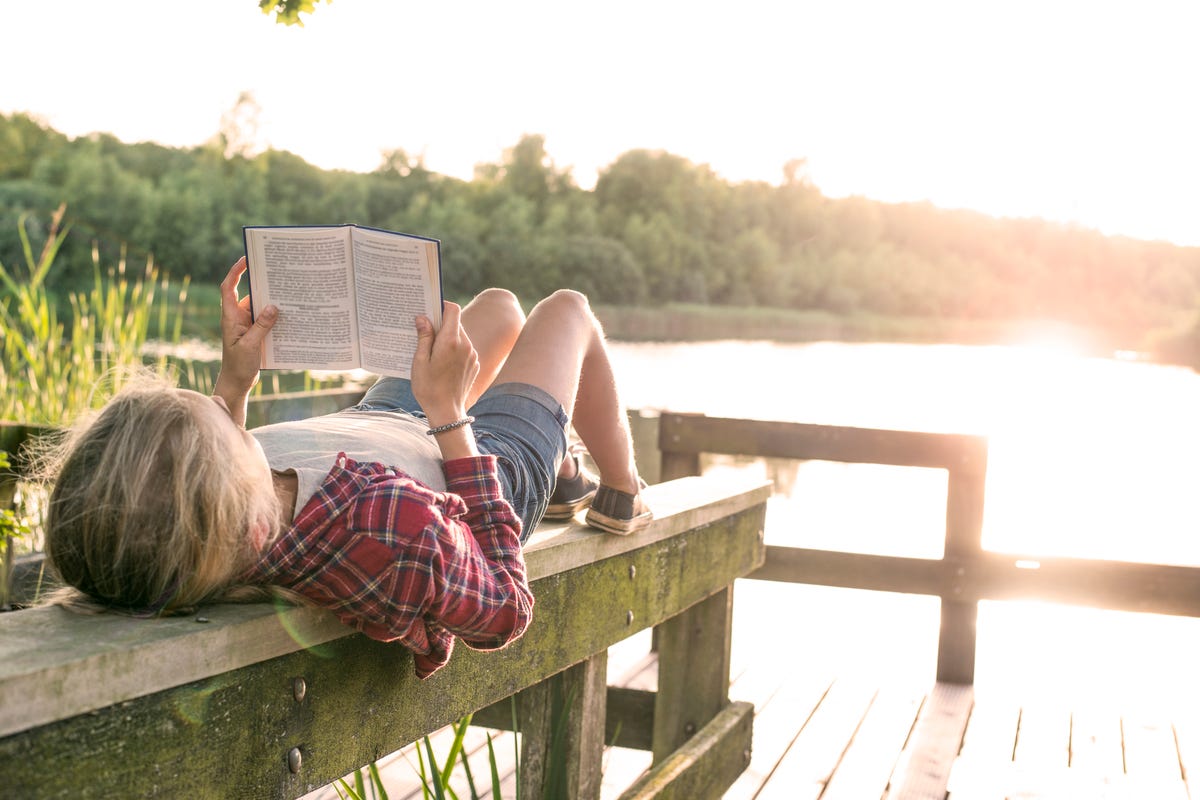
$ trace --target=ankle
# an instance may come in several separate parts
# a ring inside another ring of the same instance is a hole
[[[568,480],[574,479],[579,474],[580,466],[575,456],[569,454],[561,463],[556,477]]]
[[[623,476],[622,480],[609,480],[606,478],[601,478],[601,484],[615,490],[631,495],[637,495],[641,489],[641,481],[636,472],[631,476]]]

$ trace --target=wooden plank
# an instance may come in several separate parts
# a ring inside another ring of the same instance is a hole
[[[0,736],[226,672],[353,634],[329,613],[307,608],[276,609],[269,604],[210,606],[196,616],[157,620],[138,620],[116,615],[80,616],[55,608],[38,608],[0,615]],[[654,558],[646,563],[655,572],[638,575],[634,552],[675,549],[670,542],[688,530],[703,529],[761,506],[769,494],[769,485],[756,480],[738,485],[697,478],[651,487],[646,493],[657,517],[648,529],[628,537],[609,536],[581,526],[558,527],[561,537],[540,530],[525,551],[531,582],[601,561],[622,561],[623,575],[612,584],[642,596],[676,573],[679,566]],[[762,508],[758,509],[756,526],[752,536],[761,534]],[[761,564],[761,544],[748,567]],[[630,633],[645,627],[638,621],[625,628]]]
[[[607,651],[602,652],[522,692],[519,701],[522,729],[521,794],[527,797],[564,797],[598,800],[601,786],[601,761],[604,747]]]
[[[1186,787],[1191,798],[1200,798],[1200,720],[1192,713],[1186,713],[1181,718],[1176,720],[1174,725],[1182,770]]]
[[[986,471],[986,449],[976,455],[969,470],[952,468],[949,474],[947,494],[944,558],[958,562],[972,562],[981,557]],[[975,667],[977,602],[963,596],[967,577],[965,569],[948,566],[951,581],[950,592],[941,596],[941,617],[937,661],[937,681],[965,684],[973,683]]]
[[[1120,714],[1115,709],[1094,707],[1073,709],[1071,717],[1070,769],[1082,779],[1097,784],[1117,784],[1125,773]]]
[[[358,403],[364,393],[363,389],[332,388],[328,389],[263,395],[252,397],[247,404],[246,427],[253,428],[268,424],[301,419],[337,412]]]
[[[836,770],[821,796],[821,800],[858,800],[883,797],[887,789],[890,777],[916,721],[923,697],[921,693],[892,687],[881,688]]]
[[[754,740],[755,744],[750,763],[726,793],[724,800],[754,800],[767,782],[798,734],[802,731],[832,686],[833,680],[787,670],[791,674],[780,675],[775,679],[759,679],[760,683],[773,682],[777,689],[760,702],[755,701]],[[737,700],[748,700],[738,683],[731,692]]]
[[[864,682],[841,680],[835,682],[807,722],[796,720],[799,732],[758,796],[758,800],[816,800],[829,782],[874,699],[877,690]]]
[[[755,478],[732,479],[713,477],[689,477],[647,487],[644,497],[656,516],[650,526],[630,536],[613,536],[577,523],[561,525],[542,524],[535,532],[525,547],[527,565],[531,580],[611,558],[673,538],[684,532],[704,527],[727,517],[766,503],[771,494],[771,484]]]
[[[63,797],[113,796],[136,784],[142,796],[215,796],[293,797],[323,785],[479,708],[498,701],[602,650],[640,628],[661,622],[710,595],[714,586],[725,586],[761,561],[761,506],[613,558],[540,579],[533,586],[539,609],[526,636],[502,651],[480,654],[461,647],[447,667],[423,682],[415,678],[407,650],[354,635],[330,641],[319,651],[299,651],[150,695],[133,704],[119,704],[0,739],[0,770],[14,796]],[[304,761],[299,773],[288,772],[288,752],[298,747]],[[299,676],[308,684],[302,703],[295,699],[292,687]]]
[[[1126,774],[1141,787],[1153,792],[1153,796],[1165,798],[1186,797],[1187,793],[1183,783],[1184,775],[1174,730],[1170,722],[1161,716],[1152,716],[1142,713],[1135,713],[1122,716],[1121,725]]]
[[[946,595],[951,592],[951,567],[941,560],[854,553],[768,544],[763,566],[746,577],[753,580],[777,581],[846,588],[854,588],[915,594]]]
[[[1126,611],[1200,617],[1200,568],[1169,565],[1130,563],[1092,559],[1050,558],[985,552],[971,558],[923,559],[839,552],[769,545],[763,566],[747,577],[755,579],[939,596],[959,602],[976,602],[980,600],[1035,600]]]
[[[753,707],[747,703],[736,702],[729,705],[709,722],[678,750],[657,764],[621,796],[621,800],[718,800],[750,761],[752,747]]]
[[[976,627],[978,608],[975,602],[958,602],[942,599],[940,610],[940,623],[937,656],[937,681],[942,682],[969,685],[974,682],[976,647]]]
[[[1012,761],[1021,768],[1033,771],[1040,769],[1063,769],[1069,766],[1070,728],[1070,710],[1052,701],[1022,703],[1018,724],[1016,743]]]
[[[960,754],[953,764],[947,786],[950,798],[954,800],[1004,800],[1006,787],[1011,775],[1021,708],[1009,698],[988,697],[980,698],[977,694],[967,725]]]
[[[654,715],[652,749],[655,764],[674,752],[719,713],[728,703],[733,587],[727,586],[658,627],[659,678]]]
[[[632,749],[651,751],[653,746],[653,725],[655,705],[655,692],[624,687],[608,687],[608,708],[605,724],[605,744]]]
[[[604,743],[631,749],[652,750],[652,731],[656,692],[609,685],[606,689],[606,708],[604,716]],[[512,720],[510,702],[506,699],[475,712],[472,724],[498,730],[512,730]],[[518,724],[524,730],[525,724],[519,719]]]
[[[0,615],[0,737],[185,683],[200,680],[251,664],[296,652],[303,647],[318,648],[351,632],[328,613],[305,607],[275,608],[269,604],[219,606],[206,609],[200,615],[156,620],[136,620],[117,615],[81,616],[56,607],[36,608]]]
[[[983,437],[968,435],[902,431],[723,418],[680,414],[662,414],[660,418],[661,446],[664,451],[691,453],[711,453],[942,468],[964,471],[978,471],[986,468],[987,441]]]
[[[974,691],[972,687],[958,684],[936,683],[923,704],[911,736],[905,746],[891,780],[887,797],[899,800],[944,800],[947,793],[951,770],[959,753],[973,705]]]

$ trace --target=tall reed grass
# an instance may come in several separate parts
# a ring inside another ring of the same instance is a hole
[[[47,286],[56,255],[68,231],[61,225],[64,207],[55,214],[46,240],[36,256],[23,219],[18,228],[25,262],[21,272],[0,263],[0,331],[4,338],[0,359],[0,419],[55,425],[67,423],[82,411],[99,406],[137,370],[146,368],[163,375],[176,369],[166,352],[148,360],[144,355],[147,337],[178,343],[182,328],[182,308],[189,282],[185,277],[178,292],[178,304],[156,303],[156,298],[170,290],[169,281],[149,259],[141,275],[130,275],[124,257],[106,271],[101,269],[98,253],[93,249],[93,283],[88,291],[67,294],[69,314],[60,315],[60,303]]]

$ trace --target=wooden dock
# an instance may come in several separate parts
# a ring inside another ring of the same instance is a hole
[[[819,593],[844,591],[743,580],[736,585],[731,698],[755,705],[753,749],[747,769],[724,795],[725,800],[1026,800],[1031,798],[1153,800],[1200,799],[1200,717],[1182,705],[1174,711],[1121,702],[1111,696],[1064,697],[1028,686],[1008,687],[989,680],[970,686],[936,682],[929,642],[936,639],[936,615],[892,634],[877,651],[851,640],[861,619],[850,616],[843,640],[835,638],[836,623],[815,617],[828,610]],[[514,798],[512,733],[471,728],[466,744],[477,793],[490,798],[487,738],[490,734],[499,763],[503,797]],[[648,630],[609,650],[609,684],[639,689],[654,688],[657,668]],[[619,734],[615,746],[607,747],[602,797],[617,798],[650,763],[649,752],[620,747]],[[410,747],[379,762],[391,800],[422,798],[416,752]],[[436,757],[443,758],[450,744],[444,731],[431,738]],[[328,786],[305,800],[336,800],[338,793]],[[801,620],[795,640],[786,633],[788,616]],[[459,769],[459,798],[471,796]],[[908,652],[896,649],[895,641],[911,641]]]
[[[1200,693],[1194,692],[1195,645],[1200,639],[1200,568],[1003,554],[985,551],[980,540],[987,444],[973,437],[840,428],[663,414],[656,439],[663,455],[663,480],[698,473],[702,452],[946,469],[947,479],[945,547],[941,558],[883,556],[799,548],[786,527],[767,524],[765,564],[749,579],[737,579],[734,592],[729,700],[754,704],[753,739],[744,770],[722,796],[731,800],[896,798],[970,800],[1049,798],[1200,799]],[[998,645],[979,615],[982,605],[1014,603],[1061,603],[1144,617],[1187,623],[1172,629],[1173,648],[1146,646],[1147,639],[1113,627],[1098,631],[1037,619]],[[658,663],[647,630],[607,649],[608,704],[657,686]],[[502,796],[516,797],[515,767],[521,737],[508,732],[472,727],[466,741],[475,792],[490,798],[489,736],[496,753]],[[601,797],[618,798],[650,765],[651,755],[635,731],[610,733],[604,752]],[[422,798],[417,751],[412,746],[377,760],[391,798]],[[444,759],[450,740],[444,730],[431,735],[434,754]],[[332,785],[307,794],[308,800],[332,800],[340,795]],[[1096,640],[1112,644],[1110,656],[1082,654]],[[463,770],[457,770],[455,790],[460,798],[472,797]],[[1128,654],[1138,655],[1134,667],[1112,668]]]

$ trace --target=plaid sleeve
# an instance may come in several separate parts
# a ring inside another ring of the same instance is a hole
[[[533,596],[528,586],[526,567],[520,540],[521,522],[510,503],[503,496],[497,473],[495,455],[450,460],[444,464],[448,489],[463,500],[467,511],[459,521],[473,542],[470,548],[470,568],[464,571],[454,570],[447,586],[450,593],[442,618],[470,647],[477,649],[498,649],[522,635],[532,618]]]
[[[383,640],[401,639],[418,654],[418,673],[433,670],[448,660],[454,634],[474,649],[499,649],[522,635],[532,619],[533,596],[529,588],[519,537],[519,520],[500,492],[493,455],[450,462],[447,468],[448,487],[458,492],[440,495],[405,481],[381,480],[362,493],[351,514],[350,527],[356,534],[352,545],[359,553],[345,553],[339,561],[355,573],[345,586],[356,594],[344,609],[365,634]]]
[[[414,652],[417,675],[424,678],[448,662],[456,634],[474,649],[498,649],[522,635],[531,621],[533,601],[519,539],[520,521],[501,493],[493,455],[448,462],[446,469],[450,492],[438,493],[404,475],[372,465],[335,470],[331,479],[304,509],[289,534],[275,545],[258,572],[260,581],[284,584],[333,611],[342,621],[376,640],[400,641]]]

